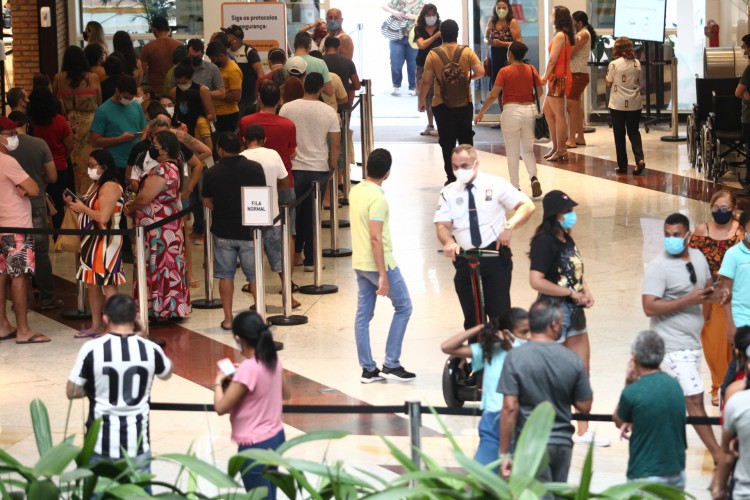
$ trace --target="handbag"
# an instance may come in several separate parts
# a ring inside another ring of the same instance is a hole
[[[56,216],[58,212],[56,208],[53,200],[49,193],[45,193],[45,200],[47,208],[48,214],[51,218],[52,217]]]
[[[397,41],[402,39],[407,35],[408,31],[406,29],[408,23],[408,19],[399,19],[391,15],[385,20],[381,26],[381,32],[386,39]]]
[[[60,234],[55,243],[54,250],[57,252],[70,252],[75,253],[79,252],[80,246],[80,237],[76,235],[66,235]],[[77,218],[76,214],[66,206],[63,219],[61,226],[61,229],[78,229]]]
[[[483,61],[483,67],[485,74],[485,76],[491,78],[492,75],[491,62],[489,57],[485,57]]]
[[[536,104],[537,112],[535,116],[535,123],[534,130],[536,140],[545,139],[550,140],[550,132],[548,124],[544,115],[541,111],[537,89],[536,82],[534,78],[534,71],[530,64],[526,64],[531,68],[532,84],[532,92],[534,96]]]

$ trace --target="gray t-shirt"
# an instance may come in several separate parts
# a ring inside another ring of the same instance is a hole
[[[709,266],[702,252],[693,248],[689,248],[689,257],[695,271],[696,277],[695,286],[691,281],[686,260],[670,256],[664,252],[657,256],[647,267],[645,273],[642,294],[655,296],[667,300],[673,300],[678,299],[690,293],[694,287],[703,288],[711,277]],[[676,312],[661,316],[655,316],[650,319],[650,328],[659,334],[664,341],[666,353],[684,350],[701,350],[700,334],[704,324],[702,306],[699,304],[685,307]]]
[[[724,430],[729,433],[737,435],[741,450],[747,450],[747,447],[750,442],[750,391],[747,390],[736,393],[730,398],[725,407],[724,422]],[[734,470],[734,477],[735,483],[733,494],[733,499],[750,499],[750,453],[741,453]]]
[[[750,124],[750,101],[743,99],[742,100],[741,123],[746,124]],[[750,65],[744,69],[741,79],[739,83],[745,86],[750,91]]]
[[[220,69],[214,64],[209,61],[202,60],[200,67],[193,67],[193,75],[192,80],[200,85],[206,86],[211,91],[221,89],[225,87],[224,81],[222,78]],[[176,85],[174,74],[172,74],[170,82],[170,87],[175,87]]]
[[[19,134],[19,144],[16,150],[9,153],[22,167],[31,178],[38,184],[40,192],[38,196],[33,197],[29,197],[33,208],[46,206],[45,196],[46,188],[46,184],[44,180],[44,164],[53,161],[51,150],[45,141],[39,138],[23,134]]]
[[[555,342],[541,342],[531,341],[508,352],[498,386],[497,391],[503,394],[518,397],[520,413],[517,428],[519,433],[533,410],[541,403],[548,401],[553,405],[555,412],[555,419],[549,440],[549,444],[572,446],[572,435],[575,429],[571,423],[571,407],[574,403],[591,400],[593,395],[588,376],[580,357],[572,351]]]

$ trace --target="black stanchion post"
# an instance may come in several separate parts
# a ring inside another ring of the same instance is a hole
[[[347,248],[339,248],[339,242],[338,229],[341,227],[349,227],[349,221],[345,221],[347,225],[343,225],[341,220],[337,225],[338,217],[338,207],[332,196],[332,200],[330,210],[330,220],[328,226],[330,229],[330,236],[331,248],[321,250],[324,257],[347,257],[352,255],[352,250]],[[336,176],[335,173],[331,178],[331,185],[332,193],[335,193],[337,188],[336,183]],[[324,223],[322,227],[327,227]]]
[[[321,227],[321,183],[318,181],[313,181],[313,201],[312,199],[313,211],[314,269],[314,285],[308,285],[300,287],[300,293],[316,295],[337,293],[338,289],[337,285],[328,285],[322,284],[322,270],[323,264],[322,260]]]
[[[421,458],[419,451],[421,448],[421,403],[418,401],[408,401],[406,402],[409,419],[409,434],[411,449],[411,453],[412,459],[417,468],[421,469]]]
[[[62,312],[62,317],[66,319],[78,319],[82,320],[91,318],[90,311],[87,310],[86,296],[87,290],[86,285],[81,281],[77,279],[77,305],[76,309],[67,309]],[[76,263],[80,266],[80,255],[77,251],[75,254]]]
[[[208,208],[204,206],[204,267],[205,289],[205,299],[193,300],[191,303],[192,307],[199,309],[216,309],[222,307],[221,301],[213,296],[214,289],[213,248],[213,239],[210,230],[212,219],[212,211]]]
[[[283,315],[272,316],[268,318],[268,322],[273,325],[290,326],[304,324],[308,322],[308,318],[303,315],[292,315],[292,259],[290,223],[291,219],[291,208],[287,205],[282,205],[282,262],[283,266],[282,279],[283,279],[282,290]]]
[[[138,287],[137,291],[139,310],[141,323],[143,330],[143,336],[148,337],[149,330],[148,307],[148,286],[146,268],[146,260],[145,249],[146,245],[145,234],[145,228],[142,226],[136,226],[136,270],[138,282]]]

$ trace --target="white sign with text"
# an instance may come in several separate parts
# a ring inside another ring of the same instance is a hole
[[[242,2],[221,3],[222,19],[221,26],[225,28],[235,24],[241,27],[244,33],[244,42],[257,50],[263,64],[267,69],[267,53],[274,48],[281,48],[285,50],[287,46],[286,7],[285,3],[275,2],[252,3]]]
[[[248,187],[242,187],[242,224],[245,226],[273,226],[272,193],[271,188],[266,186],[258,187]]]

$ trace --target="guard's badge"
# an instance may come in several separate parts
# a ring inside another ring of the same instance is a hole
[[[456,204],[460,206],[463,205],[464,201],[465,200],[461,197],[460,197],[456,199]]]

